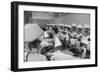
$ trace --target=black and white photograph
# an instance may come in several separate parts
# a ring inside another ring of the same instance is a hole
[[[86,67],[92,67],[97,66],[97,7],[95,6],[90,6],[70,5],[58,4],[40,3],[20,2],[12,2],[12,29],[12,39],[11,58],[11,70],[14,71],[23,71],[38,70],[57,69],[69,68]]]
[[[24,61],[26,62],[43,61],[51,61],[64,60],[68,61],[67,60],[87,59],[90,59],[91,52],[90,45],[91,40],[90,35],[90,14],[76,13],[67,13],[51,12],[33,11],[24,11],[24,47]]]

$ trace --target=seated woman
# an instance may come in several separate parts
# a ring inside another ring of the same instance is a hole
[[[33,61],[46,61],[47,60],[45,56],[41,54],[39,54],[38,50],[39,50],[38,46],[39,44],[39,40],[34,40],[36,41],[31,42],[29,45],[30,52],[27,57],[27,61],[30,61],[28,62]]]

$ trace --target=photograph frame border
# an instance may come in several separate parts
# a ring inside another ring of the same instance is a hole
[[[97,61],[98,55],[97,57],[98,52],[97,54],[97,48],[98,44],[97,41],[98,43],[97,39],[98,41],[97,37],[98,39],[97,34],[98,34],[97,29],[97,6],[91,6],[77,5],[62,4],[55,4],[47,3],[43,3],[29,2],[25,2],[13,1],[15,2],[11,2],[11,71],[16,71],[14,72],[21,71],[31,71],[35,70],[33,71],[38,70],[43,70],[58,69],[72,68],[76,68],[89,67],[96,67],[97,65]],[[46,67],[32,68],[23,68],[19,69],[18,66],[18,6],[20,5],[24,5],[39,6],[46,6],[50,7],[48,6],[53,7],[62,7],[67,8],[65,7],[72,8],[79,8],[90,9],[94,9],[95,11],[95,64],[90,64],[86,65],[88,64],[84,65],[76,65],[72,66],[74,65],[70,66],[58,66]]]

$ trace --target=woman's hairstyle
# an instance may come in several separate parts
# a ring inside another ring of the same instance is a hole
[[[49,38],[53,38],[54,37],[53,33],[48,32]]]
[[[54,26],[56,27],[53,27],[54,33],[57,34],[58,32],[58,27]]]
[[[88,41],[90,41],[90,38],[88,38]]]
[[[42,30],[45,31],[46,31],[46,28],[43,27]]]

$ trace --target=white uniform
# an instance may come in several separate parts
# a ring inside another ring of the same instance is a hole
[[[47,38],[49,36],[46,30],[44,33],[44,37]]]
[[[45,39],[41,41],[40,46],[43,47],[49,46],[49,44]]]
[[[76,39],[71,38],[70,41],[72,45],[75,45],[76,43]]]
[[[61,42],[57,36],[55,36],[55,47],[63,45],[61,43]]]

